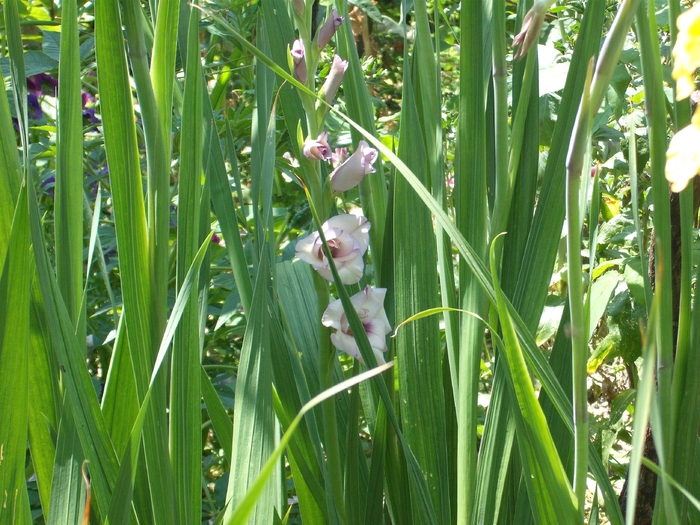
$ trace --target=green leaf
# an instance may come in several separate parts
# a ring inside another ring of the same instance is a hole
[[[8,249],[0,279],[0,404],[3,408],[0,412],[0,492],[4,500],[0,508],[0,522],[6,523],[29,524],[31,519],[24,473],[27,437],[29,396],[28,387],[28,355],[26,349],[29,343],[29,325],[31,272],[32,263],[29,239],[27,193],[24,188],[18,198],[11,230]]]

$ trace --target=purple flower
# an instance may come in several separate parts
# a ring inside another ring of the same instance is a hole
[[[350,157],[333,171],[330,176],[331,189],[335,192],[340,192],[349,190],[356,186],[364,179],[365,175],[376,171],[373,165],[377,158],[378,154],[377,150],[371,147],[364,141],[360,141],[356,150]]]
[[[43,117],[43,112],[39,100],[37,96],[34,92],[30,92],[27,96],[28,110],[28,115],[30,119],[39,120]]]
[[[86,91],[82,90],[81,92],[82,106],[83,110],[82,113],[83,117],[88,119],[91,123],[98,124],[101,122],[99,118],[96,117],[95,113],[95,109],[96,99],[93,95]]]
[[[40,188],[41,190],[52,197],[54,196],[55,180],[55,176],[51,175],[42,181]]]
[[[338,89],[343,79],[349,63],[337,55],[335,55],[331,68],[322,88],[322,92],[325,99],[328,104],[332,104]]]
[[[41,73],[36,75],[31,76],[26,79],[28,91],[32,92],[37,96],[44,94],[52,96],[56,96],[58,81],[56,78],[51,75],[45,73]]]
[[[331,149],[327,141],[328,137],[328,133],[324,131],[315,139],[307,139],[304,144],[303,149],[303,154],[308,158],[318,160],[327,161],[331,159]]]
[[[88,121],[94,124],[98,124],[102,122],[101,121],[95,114],[95,109],[91,107],[92,108],[87,108],[83,109],[82,114],[84,118],[88,119]]]
[[[303,42],[299,39],[294,41],[291,50],[291,54],[294,65],[294,72],[296,79],[303,83],[306,83],[308,79],[308,73],[305,58],[305,54]]]
[[[344,18],[339,15],[338,11],[334,8],[332,8],[329,13],[329,14],[324,23],[317,32],[317,45],[320,50],[326,47],[337,30],[344,20]]]

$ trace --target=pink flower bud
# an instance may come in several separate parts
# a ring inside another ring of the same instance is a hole
[[[341,165],[342,163],[346,161],[349,156],[348,149],[345,147],[337,147],[333,152],[331,158],[331,162],[334,169]]]
[[[305,0],[292,0],[292,2],[294,10],[298,16],[303,16],[303,15],[305,11]]]
[[[291,50],[291,54],[294,65],[294,72],[296,79],[303,83],[306,83],[308,78],[307,66],[306,66],[304,46],[300,38],[294,41]]]
[[[328,104],[332,104],[338,89],[343,79],[349,63],[337,55],[335,55],[331,68],[322,88],[325,99]]]
[[[307,139],[304,144],[303,149],[303,154],[308,158],[318,160],[327,161],[331,159],[331,149],[327,141],[328,137],[328,133],[324,131],[315,139]]]
[[[334,8],[332,8],[329,13],[329,14],[324,23],[317,32],[317,45],[320,50],[326,47],[337,30],[344,20],[344,18],[339,15],[338,11]]]
[[[377,158],[378,154],[377,150],[371,147],[364,141],[360,141],[356,150],[346,161],[339,166],[331,173],[330,178],[331,187],[334,192],[340,192],[349,190],[358,185],[364,178],[366,174],[375,172],[373,165]]]

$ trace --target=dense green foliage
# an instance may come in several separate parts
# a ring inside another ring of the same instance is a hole
[[[0,360],[0,523],[419,524],[700,523],[700,309],[696,301],[698,208],[692,183],[680,193],[670,193],[664,170],[669,139],[689,123],[698,92],[676,101],[673,45],[680,37],[675,21],[693,2],[674,0],[505,1],[345,0],[4,0],[0,5]]]

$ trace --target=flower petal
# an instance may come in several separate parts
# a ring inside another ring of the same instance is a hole
[[[693,123],[679,131],[671,140],[667,152],[667,157],[665,171],[666,175],[666,179],[670,182],[672,191],[679,192],[683,190],[691,179],[700,172],[700,126]]]

